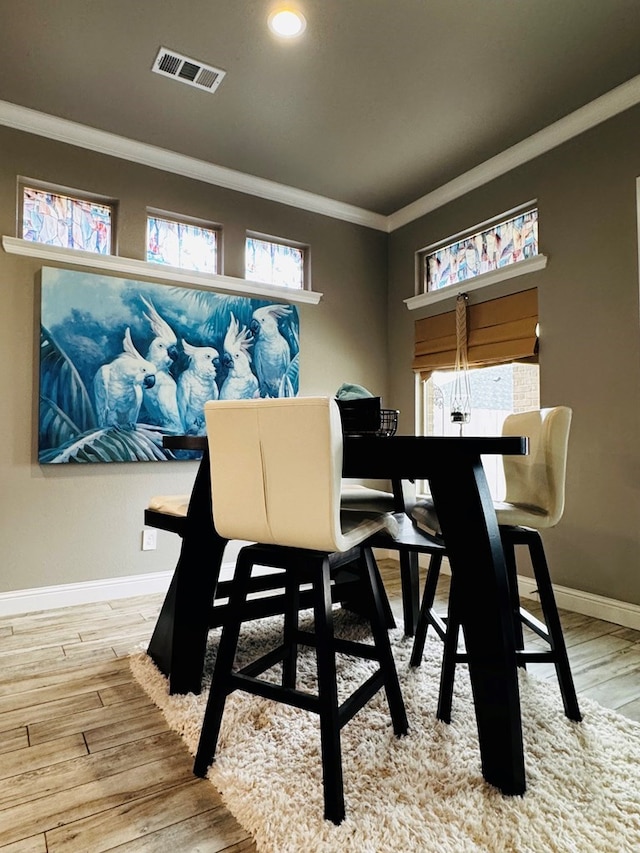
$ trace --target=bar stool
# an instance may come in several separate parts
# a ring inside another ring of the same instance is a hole
[[[230,592],[228,616],[223,628],[194,767],[194,774],[203,777],[214,758],[227,695],[238,689],[319,714],[325,818],[340,824],[345,814],[340,737],[341,728],[381,689],[385,690],[395,735],[407,733],[407,719],[387,632],[384,603],[386,598],[368,540],[379,531],[395,532],[396,522],[391,514],[340,509],[342,462],[342,432],[337,404],[328,398],[292,398],[209,402],[204,406],[209,444],[215,528],[226,538],[256,542],[240,551]],[[284,569],[286,598],[282,644],[237,671],[233,666],[253,565]],[[371,623],[373,644],[343,640],[334,636],[331,593],[332,574],[346,563],[359,576]],[[338,705],[335,655],[336,651],[377,661],[377,669],[356,691]],[[316,649],[318,678],[317,696],[296,688],[298,646],[310,645]],[[314,601],[314,631],[300,631],[298,623],[298,599],[302,583],[312,584]],[[281,684],[258,677],[277,663],[282,664]]]
[[[511,415],[505,419],[502,435],[523,435],[529,437],[530,451],[527,456],[504,456],[503,461],[506,485],[506,501],[494,503],[505,555],[516,637],[516,658],[519,666],[526,667],[527,662],[552,662],[555,667],[566,716],[576,722],[582,719],[578,703],[540,531],[557,525],[564,511],[567,453],[572,411],[567,406],[550,408]],[[448,618],[444,619],[433,608],[442,555],[437,553],[430,560],[410,664],[415,667],[421,664],[428,627],[432,627],[444,643],[444,648],[437,717],[450,722],[456,662],[466,662],[466,655],[457,651],[460,625],[457,609],[455,576],[451,581]],[[526,545],[529,550],[544,620],[540,621],[519,604],[515,545]],[[438,520],[431,500],[417,503],[412,515],[420,527],[439,534]],[[523,624],[548,643],[549,650],[525,649]]]

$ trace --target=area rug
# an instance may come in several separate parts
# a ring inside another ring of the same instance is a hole
[[[435,717],[442,643],[429,639],[421,668],[409,668],[411,643],[398,628],[391,636],[410,726],[408,737],[394,737],[384,693],[379,693],[342,731],[346,819],[338,827],[324,820],[317,716],[239,692],[228,698],[216,759],[209,772],[209,779],[220,792],[228,808],[255,840],[258,853],[427,853],[597,853],[625,853],[640,850],[640,725],[582,698],[583,723],[567,721],[556,686],[522,672],[520,683],[528,791],[523,797],[505,797],[481,776],[475,718],[466,667],[458,667],[451,725],[442,724]],[[169,696],[166,680],[143,651],[130,658],[134,676],[195,755],[207,695]],[[243,626],[238,661],[246,662],[277,642],[281,623],[278,617]],[[367,676],[372,663],[341,656],[339,679],[343,697]],[[351,614],[338,609],[335,624],[340,636],[366,639],[367,627]],[[310,651],[300,664],[300,687],[314,689],[315,657]],[[210,674],[219,634],[211,631],[206,668]]]

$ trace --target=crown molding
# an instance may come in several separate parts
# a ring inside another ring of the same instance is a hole
[[[4,101],[0,101],[0,124],[58,141],[200,181],[359,225],[387,232],[387,217],[364,209],[269,180],[257,177],[103,131]]]
[[[616,115],[640,103],[640,74],[630,80],[526,139],[395,212],[388,217],[388,230],[391,232],[497,178],[517,167],[545,153]]]
[[[229,189],[366,227],[390,233],[541,155],[622,112],[640,103],[640,74],[533,135],[388,216],[265,179],[250,175],[96,129],[0,100],[0,124],[83,148]]]

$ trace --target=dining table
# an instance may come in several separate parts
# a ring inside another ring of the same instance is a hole
[[[397,499],[401,498],[403,481],[428,480],[453,578],[459,593],[460,622],[463,630],[476,719],[481,768],[485,780],[508,795],[522,795],[526,788],[522,727],[516,658],[516,641],[505,559],[494,507],[482,463],[482,455],[525,455],[528,451],[527,437],[462,437],[345,435],[343,443],[343,477],[392,481]],[[216,533],[213,519],[207,439],[203,436],[164,436],[165,447],[203,451],[181,532],[182,542],[180,556],[148,648],[148,654],[169,680],[172,693],[200,692],[211,606],[227,541]],[[407,606],[416,613],[417,600]],[[417,597],[417,590],[406,590]]]

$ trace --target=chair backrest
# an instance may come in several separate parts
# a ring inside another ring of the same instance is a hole
[[[222,537],[333,552],[341,549],[340,498],[343,451],[341,420],[335,400],[323,397],[299,397],[293,398],[211,401],[204,407],[210,456],[212,491],[215,527]]]
[[[503,435],[520,435],[529,437],[529,454],[525,456],[504,456],[503,461],[506,485],[506,503],[535,508],[545,513],[544,527],[551,527],[558,523],[564,511],[566,469],[569,433],[573,410],[565,406],[556,407],[510,415],[504,420]]]

